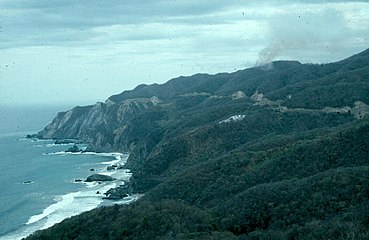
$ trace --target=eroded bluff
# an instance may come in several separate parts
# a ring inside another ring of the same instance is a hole
[[[58,113],[51,123],[38,133],[39,138],[65,139],[69,138],[82,140],[89,143],[89,150],[98,151],[129,151],[131,146],[129,141],[124,135],[131,120],[132,120],[143,111],[160,103],[160,99],[156,97],[149,98],[137,98],[129,99],[119,102],[114,102],[109,99],[104,103],[99,102],[94,105],[82,107],[77,106],[68,111]]]

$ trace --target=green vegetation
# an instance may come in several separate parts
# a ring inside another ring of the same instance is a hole
[[[295,62],[275,62],[273,70],[265,71],[260,68],[248,69],[229,74],[206,75],[202,74],[174,79],[163,85],[141,85],[135,89],[109,98],[117,103],[132,98],[158,96],[163,102],[132,114],[119,141],[123,150],[130,145],[131,154],[126,166],[135,174],[131,180],[134,192],[146,194],[133,204],[99,208],[65,220],[49,229],[35,233],[26,239],[251,239],[369,239],[369,118],[357,119],[349,112],[343,113],[319,111],[325,107],[353,107],[355,100],[369,104],[369,50],[359,54],[340,62],[324,65],[306,65]],[[256,90],[282,106],[289,107],[289,111],[267,104],[256,104],[250,97]],[[93,129],[110,141],[105,144],[111,144],[112,128],[104,126],[101,131]],[[220,122],[239,113],[245,116],[241,121]],[[240,90],[248,97],[235,99],[230,96]]]

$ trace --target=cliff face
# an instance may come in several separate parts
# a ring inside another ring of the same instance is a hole
[[[64,138],[73,138],[80,139],[89,143],[89,149],[97,151],[127,151],[129,150],[127,145],[120,136],[124,133],[128,123],[143,111],[160,103],[160,99],[156,97],[144,98],[129,99],[118,103],[108,100],[104,103],[99,102],[92,106],[80,107],[76,107],[66,112],[60,112],[48,126],[43,130],[38,133],[39,137],[44,138],[51,138],[55,139]]]

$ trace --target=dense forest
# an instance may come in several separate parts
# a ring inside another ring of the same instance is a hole
[[[110,150],[129,151],[130,156],[126,165],[134,173],[131,182],[134,192],[145,194],[137,201],[129,205],[117,205],[110,207],[101,207],[66,220],[48,229],[36,232],[26,239],[267,239],[369,239],[369,49],[344,60],[328,64],[304,64],[294,61],[280,61],[271,63],[272,68],[255,67],[232,73],[224,73],[213,75],[201,74],[173,79],[164,84],[144,85],[111,97],[105,102],[93,106],[79,107],[58,115],[51,124],[38,134],[40,138],[75,138],[90,142],[90,149],[100,151]]]

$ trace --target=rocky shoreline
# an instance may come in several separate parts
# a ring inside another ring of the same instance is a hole
[[[115,157],[116,160],[107,166],[105,170],[112,175],[117,171],[125,171],[125,173],[131,173],[129,169],[124,169],[124,164],[121,159],[122,153],[102,153],[86,151],[86,147],[81,147],[78,145],[87,144],[77,139],[47,139],[39,138],[37,134],[31,134],[33,135],[28,135],[24,138],[34,141],[39,141],[50,140],[54,141],[53,145],[68,145],[72,144],[74,145],[63,152],[55,153],[50,154],[87,154],[107,156]],[[121,182],[115,187],[110,189],[104,193],[101,193],[98,191],[95,193],[104,195],[101,199],[112,200],[120,200],[132,196],[133,190],[131,181],[115,178],[107,174],[102,173],[103,168],[98,171],[98,169],[91,168],[89,172],[98,172],[88,176],[85,180],[81,179],[74,179],[74,183],[94,183],[101,184],[104,182],[113,182],[111,181]]]
[[[82,180],[79,182],[88,183],[94,183],[101,184],[104,182],[114,182],[120,183],[115,187],[110,189],[104,193],[97,192],[97,194],[105,195],[101,199],[112,200],[120,200],[131,196],[133,191],[131,182],[129,180],[125,180],[108,175],[105,173],[110,173],[113,175],[119,171],[124,171],[124,173],[130,173],[129,169],[125,169],[123,164],[120,162],[116,162],[118,163],[113,163],[107,166],[105,169],[107,172],[94,173],[90,175],[83,181]],[[90,169],[90,172],[99,172],[98,170],[94,169]],[[92,152],[84,152],[88,154]],[[83,154],[83,152],[80,153]]]
[[[127,197],[131,196],[133,191],[131,183],[129,181],[125,181],[123,180],[120,185],[114,188],[111,188],[102,195],[106,196],[101,198],[111,200],[120,200]],[[117,179],[107,175],[101,174],[93,174],[89,176],[83,181],[86,182],[99,182],[97,183],[119,180]],[[101,192],[97,192],[98,195]]]
[[[105,195],[101,198],[103,199],[110,200],[119,200],[123,199],[132,195],[133,190],[131,182],[128,179],[128,181],[120,179],[107,175],[103,173],[95,173],[91,175],[89,175],[83,182],[82,180],[79,182],[90,183],[95,182],[99,184],[101,184],[104,182],[110,182],[115,181],[120,182],[118,186],[111,188],[107,191],[104,193],[97,192],[97,194],[101,194]],[[122,165],[113,164],[106,167],[107,172],[108,171],[125,171],[125,173],[129,173],[131,172],[126,170],[128,169],[124,169]],[[95,168],[94,171],[96,171]]]

